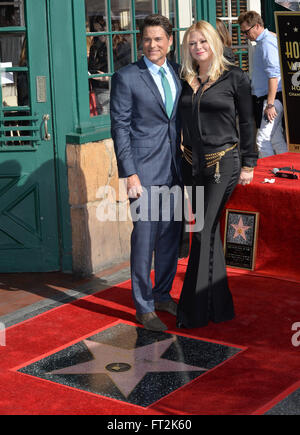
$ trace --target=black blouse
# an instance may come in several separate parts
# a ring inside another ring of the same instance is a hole
[[[221,77],[202,93],[202,87],[195,93],[188,83],[184,81],[179,107],[183,128],[183,144],[193,150],[193,171],[194,175],[205,165],[204,154],[220,151],[238,142],[243,166],[252,167],[256,166],[257,157],[256,146],[256,133],[253,118],[252,99],[250,81],[246,73],[233,65],[229,70],[224,72]]]

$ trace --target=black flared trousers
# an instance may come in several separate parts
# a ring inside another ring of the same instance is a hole
[[[234,309],[232,296],[228,285],[224,254],[220,233],[220,219],[222,212],[238,181],[241,168],[239,152],[237,148],[230,151],[221,159],[220,166],[221,181],[217,185],[214,180],[215,167],[205,168],[200,176],[192,177],[192,166],[184,159],[183,164],[183,174],[185,186],[204,186],[204,225],[201,231],[193,233],[191,251],[178,307],[177,326],[190,328],[206,326],[209,321],[218,322],[234,319]]]

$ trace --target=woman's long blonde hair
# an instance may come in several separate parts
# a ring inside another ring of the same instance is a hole
[[[211,81],[216,81],[229,66],[231,63],[226,60],[223,55],[224,46],[215,28],[208,22],[201,20],[191,26],[185,33],[183,41],[183,53],[181,77],[189,83],[191,83],[198,74],[198,64],[192,57],[189,50],[189,46],[190,34],[195,31],[201,32],[208,43],[213,53],[213,60],[208,74]]]

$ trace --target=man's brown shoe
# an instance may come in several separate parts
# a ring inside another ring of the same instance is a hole
[[[155,312],[149,312],[151,313],[141,314],[136,313],[136,318],[138,322],[144,325],[145,329],[152,331],[159,332],[160,332],[164,331],[168,329],[166,325],[159,319]]]
[[[155,302],[155,309],[159,311],[165,311],[175,316],[177,315],[177,304],[171,299],[172,300],[161,302]]]

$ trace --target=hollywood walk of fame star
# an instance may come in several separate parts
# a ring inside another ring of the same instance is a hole
[[[93,360],[50,372],[47,374],[56,375],[96,374],[104,373],[110,377],[125,397],[127,398],[129,395],[148,372],[203,372],[209,369],[194,366],[179,362],[169,360],[161,358],[165,351],[176,341],[176,337],[128,350],[117,347],[88,340],[82,340],[93,356]]]
[[[239,236],[241,236],[245,241],[247,240],[246,235],[246,231],[252,227],[248,226],[245,226],[243,222],[242,217],[240,217],[239,222],[238,224],[231,224],[231,226],[235,229],[235,233],[233,237],[235,239]]]

